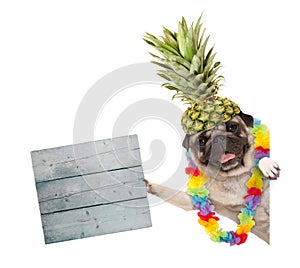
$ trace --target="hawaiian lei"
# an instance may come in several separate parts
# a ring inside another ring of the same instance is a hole
[[[261,124],[259,120],[254,120],[254,126],[251,130],[251,134],[254,136],[255,160],[256,166],[251,170],[252,175],[246,183],[247,191],[248,195],[244,196],[245,201],[243,204],[244,206],[238,216],[239,222],[236,231],[224,231],[219,226],[219,218],[215,216],[214,207],[209,199],[209,192],[205,185],[210,179],[209,177],[199,171],[193,162],[188,151],[186,154],[188,162],[188,166],[185,171],[189,178],[187,193],[191,196],[195,209],[199,210],[198,214],[199,218],[198,221],[200,225],[204,226],[205,230],[209,235],[212,241],[230,243],[230,245],[239,245],[243,243],[247,240],[248,234],[256,223],[253,219],[256,209],[260,203],[263,189],[263,175],[258,167],[259,160],[269,156],[269,131],[266,125]]]

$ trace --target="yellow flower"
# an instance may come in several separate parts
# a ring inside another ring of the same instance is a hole
[[[188,188],[196,189],[194,188],[200,188],[204,185],[209,181],[209,178],[202,174],[198,176],[195,176],[189,175],[189,181],[187,185]]]
[[[200,184],[201,186],[201,181],[199,177],[194,177],[196,176],[189,175],[190,179],[187,185],[189,189],[190,188],[199,188]]]
[[[212,218],[207,221],[209,222],[205,221],[204,221],[200,219],[198,220],[199,224],[205,227],[205,231],[208,233],[211,233],[213,235],[217,235],[217,229],[219,228],[219,224],[218,223],[215,219]]]
[[[266,149],[269,149],[270,148],[269,144],[270,144],[269,136],[269,132],[266,134],[262,133],[258,132],[260,133],[256,133],[255,137],[254,146],[256,148],[260,146]]]
[[[200,219],[198,219],[198,223],[203,226],[206,227],[208,223],[207,221],[204,221]]]
[[[261,172],[258,168],[254,168],[252,171],[252,175],[248,181],[247,180],[246,185],[249,189],[250,188],[254,187],[259,189],[262,190],[263,186],[263,182],[262,177],[263,179],[263,174]]]
[[[243,226],[240,223],[238,226],[238,230],[237,228],[236,233],[240,235],[242,233],[249,233],[254,225],[255,225],[255,221],[253,220],[251,220],[248,224]]]

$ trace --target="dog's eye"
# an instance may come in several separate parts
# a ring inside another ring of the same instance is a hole
[[[206,143],[207,139],[204,137],[199,137],[199,142],[200,146],[204,146]]]
[[[237,132],[239,128],[238,124],[230,124],[226,126],[227,133],[228,132],[232,132],[233,133]]]

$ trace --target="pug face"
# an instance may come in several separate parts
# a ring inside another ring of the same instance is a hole
[[[253,126],[253,118],[245,114],[241,113],[235,116],[228,122],[219,124],[213,129],[197,133],[193,135],[186,135],[182,146],[188,149],[194,162],[201,171],[212,178],[223,179],[233,176],[241,175],[246,172],[249,172],[254,165],[253,158],[254,154],[253,143],[253,138],[249,131]]]

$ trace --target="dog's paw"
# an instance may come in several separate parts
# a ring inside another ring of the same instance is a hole
[[[261,159],[258,164],[259,167],[264,176],[265,176],[270,179],[276,179],[279,177],[280,173],[280,169],[277,163],[271,159],[267,157],[265,157]]]
[[[150,182],[148,180],[144,179],[143,181],[145,182],[148,194],[149,193],[151,193],[151,186],[152,186]]]

